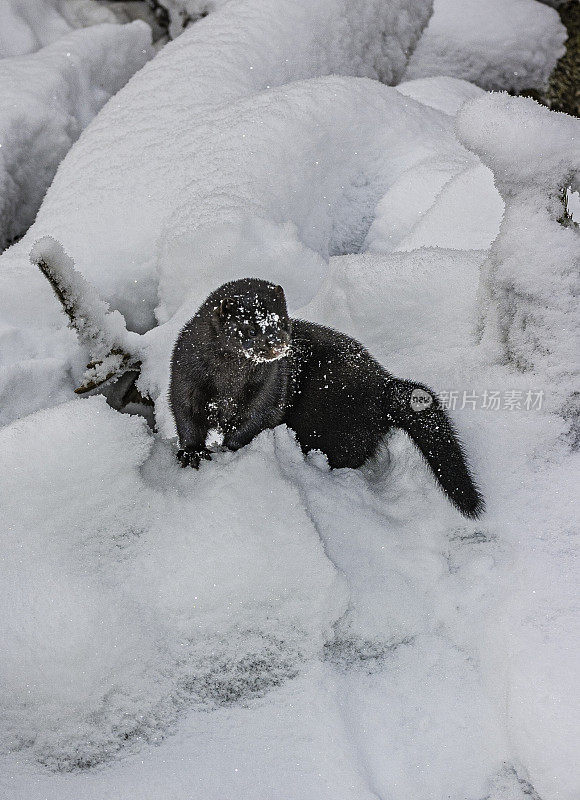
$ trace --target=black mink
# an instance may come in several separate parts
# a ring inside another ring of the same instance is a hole
[[[293,430],[304,452],[317,449],[325,453],[331,468],[357,468],[376,453],[390,427],[403,428],[417,446],[449,500],[467,517],[477,518],[484,510],[484,501],[471,476],[462,448],[448,417],[434,393],[428,387],[393,377],[354,339],[332,329],[306,321],[289,318],[283,289],[263,280],[248,278],[225,283],[211,294],[180,333],[173,352],[171,364],[170,403],[175,418],[180,444],[178,459],[183,466],[199,467],[200,460],[212,458],[205,442],[210,429],[221,430],[225,447],[234,451],[248,443],[261,431],[285,423]]]

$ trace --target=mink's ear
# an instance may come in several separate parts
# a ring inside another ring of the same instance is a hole
[[[225,321],[238,307],[238,302],[233,298],[229,297],[221,300],[218,304],[213,307],[211,315],[211,322],[216,333],[219,333],[222,328]]]
[[[228,297],[221,300],[219,306],[218,313],[221,318],[226,317],[233,313],[238,307],[238,304],[235,298]]]
[[[274,296],[276,300],[280,304],[278,308],[281,308],[286,315],[287,313],[287,308],[285,294],[283,288],[279,285],[274,286]]]

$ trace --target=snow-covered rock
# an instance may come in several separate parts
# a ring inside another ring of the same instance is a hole
[[[431,13],[433,0],[318,0],[314,3],[307,0],[168,0],[164,4],[170,16],[170,34],[174,39],[182,34],[184,27],[193,23],[200,28],[200,40],[229,41],[232,34],[239,43],[249,45],[247,52],[230,53],[230,68],[225,72],[230,80],[244,61],[258,70],[257,75],[244,77],[257,79],[268,62],[275,74],[286,71],[287,79],[304,77],[303,70],[310,74],[346,74],[353,74],[377,77],[390,83],[398,79],[419,36]],[[279,47],[279,64],[269,59]],[[316,72],[312,72],[313,61],[321,66]],[[273,77],[266,82],[272,85],[280,82]]]
[[[109,98],[117,92],[151,55],[149,27],[142,23],[135,23],[127,26],[105,25],[73,32],[32,55],[0,60],[0,94],[3,100],[0,115],[0,248],[4,248],[10,239],[23,233],[33,221],[45,193],[53,178],[59,163],[82,131]]]
[[[165,131],[168,122],[160,112],[154,121],[136,114],[126,118],[134,141],[118,136],[118,102],[107,107],[61,167],[25,244],[44,234],[54,235],[105,298],[126,315],[131,326],[140,331],[152,325],[155,306],[159,320],[166,321],[195,287],[194,307],[217,282],[258,268],[265,277],[285,281],[293,307],[309,299],[319,283],[328,254],[361,250],[377,204],[390,187],[413,167],[424,170],[437,161],[443,184],[480,163],[455,142],[453,118],[402,97],[397,91],[373,82],[333,77],[292,84],[207,110],[200,119],[194,105],[173,121],[170,135]],[[482,246],[491,242],[497,230],[498,214],[482,237]],[[141,94],[128,100],[128,109],[142,106]],[[483,192],[498,197],[489,177]],[[99,215],[92,213],[97,196],[101,198]],[[419,216],[411,204],[411,225]],[[179,160],[171,156],[174,147],[179,147]],[[179,102],[181,91],[174,91],[175,105]],[[443,233],[435,244],[447,244]],[[151,155],[143,163],[143,148]]]
[[[0,58],[15,56],[31,53],[51,43],[75,29],[105,23],[116,23],[116,18],[113,12],[94,0],[0,0]]]
[[[173,213],[166,217],[160,234],[157,267],[159,276],[157,318],[166,321],[189,299],[195,308],[215,284],[251,272],[284,283],[291,305],[295,308],[309,300],[318,289],[329,256],[365,250],[374,225],[379,225],[383,217],[381,207],[392,188],[411,174],[420,186],[419,171],[437,165],[447,181],[481,165],[456,142],[452,118],[400,95],[397,90],[366,80],[330,77],[291,84],[229,106],[212,116],[212,137],[200,132],[191,162],[195,176],[188,182]],[[481,190],[497,200],[499,209],[487,230],[482,225],[482,246],[488,246],[496,235],[502,205],[489,174],[488,186]],[[434,243],[424,237],[420,244],[447,244],[444,231]],[[415,222],[420,213],[416,205],[410,211]],[[280,131],[280,119],[284,119],[284,135]],[[279,179],[271,180],[275,169]]]
[[[405,75],[406,79],[445,75],[470,81],[486,89],[505,89],[517,92],[527,88],[544,88],[557,61],[563,54],[566,31],[555,10],[535,0],[435,0],[433,16],[411,57]]]

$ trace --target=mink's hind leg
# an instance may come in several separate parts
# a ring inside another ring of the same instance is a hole
[[[297,412],[294,408],[284,421],[293,432],[304,454],[314,451],[321,451],[326,457],[331,469],[349,468],[354,469],[359,468],[375,455],[379,447],[383,433],[359,421],[354,414],[338,420],[333,414],[320,413],[318,409],[316,415]]]
[[[201,449],[194,449],[190,447],[186,447],[177,451],[176,457],[182,467],[190,466],[197,470],[202,459],[211,460],[211,452],[205,448]]]

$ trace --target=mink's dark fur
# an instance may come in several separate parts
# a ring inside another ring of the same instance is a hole
[[[284,423],[293,430],[304,452],[317,449],[325,453],[332,468],[346,467],[357,468],[376,453],[391,426],[404,429],[419,449],[446,495],[465,516],[475,518],[483,512],[484,501],[471,476],[462,448],[450,421],[433,392],[428,387],[394,378],[354,338],[314,323],[288,318],[283,288],[258,279],[242,279],[225,284],[212,293],[180,333],[172,355],[170,401],[180,440],[179,460],[182,465],[198,467],[200,459],[212,457],[205,444],[209,429],[218,428],[224,433],[224,446],[236,451],[263,430]],[[410,397],[418,392],[431,403],[417,410]]]

